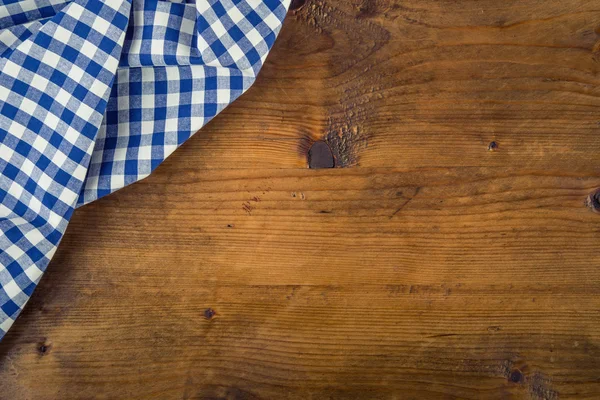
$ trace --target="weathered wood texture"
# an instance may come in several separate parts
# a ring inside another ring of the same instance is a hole
[[[412,398],[535,399],[599,398],[600,389],[600,218],[584,202],[600,185],[600,3],[596,0],[309,0],[292,12],[256,86],[175,154],[148,179],[77,211],[55,259],[22,316],[0,345],[0,399],[189,399],[193,398],[272,399]],[[326,140],[336,159],[336,169],[307,169],[307,153],[314,140]]]

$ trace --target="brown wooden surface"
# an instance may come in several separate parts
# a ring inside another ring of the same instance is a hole
[[[190,399],[194,398],[269,399],[422,398],[517,399],[599,398],[600,388],[600,218],[584,202],[600,185],[600,3],[596,0],[310,0],[291,13],[256,86],[180,149],[149,178],[77,211],[57,254],[28,306],[0,345],[0,399]],[[331,147],[338,169],[308,169],[307,153],[314,140],[325,140]]]

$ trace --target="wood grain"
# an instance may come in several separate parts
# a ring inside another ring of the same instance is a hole
[[[285,399],[596,399],[600,390],[600,217],[585,200],[600,187],[600,7],[597,1],[485,0],[308,0],[296,4],[255,86],[166,161],[151,177],[77,211],[51,265],[21,317],[0,344],[0,399]],[[325,140],[334,155],[336,169],[307,169],[309,148],[317,140]]]

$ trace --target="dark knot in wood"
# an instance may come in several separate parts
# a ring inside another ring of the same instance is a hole
[[[49,353],[52,347],[52,344],[48,342],[43,342],[45,343],[40,344],[37,350],[38,350],[38,353],[43,356]]]
[[[204,311],[204,317],[209,320],[213,318],[216,314],[216,311],[211,308],[209,308]]]
[[[308,160],[309,168],[313,169],[328,168],[333,168],[335,164],[334,158],[331,149],[327,143],[323,141],[315,141],[309,150],[308,155]]]
[[[510,375],[509,376],[509,380],[514,383],[519,383],[522,381],[523,377],[523,376],[522,372],[516,369],[516,370],[511,371]]]
[[[493,141],[489,143],[488,147],[488,151],[494,151],[498,150],[498,146],[497,142]]]
[[[599,189],[594,192],[588,195],[585,202],[586,206],[596,213],[600,213],[600,189]]]

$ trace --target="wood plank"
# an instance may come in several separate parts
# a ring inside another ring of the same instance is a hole
[[[600,130],[600,22],[600,10],[596,1],[551,2],[535,0],[501,3],[487,0],[478,2],[456,1],[364,2],[312,1],[291,15],[259,79],[258,85],[185,146],[182,152],[188,162],[203,168],[294,168],[306,166],[306,153],[311,140],[326,138],[336,153],[339,165],[356,165],[373,167],[472,166],[518,166],[524,168],[594,169]],[[488,143],[498,142],[498,152],[487,154]]]
[[[0,344],[0,399],[79,399],[83,398],[232,399],[426,399],[595,399],[600,391],[600,217],[584,203],[600,186],[599,151],[600,115],[600,8],[596,0],[478,0],[309,0],[291,13],[256,85],[173,155],[151,177],[76,211],[62,244],[22,316]],[[337,160],[336,169],[308,169],[307,152],[315,140],[326,140]]]
[[[559,172],[537,175],[522,171],[473,168],[434,169],[232,170],[206,173],[192,168],[184,174],[163,167],[148,179],[78,211],[48,273],[22,316],[2,345],[2,386],[14,398],[36,394],[39,398],[124,397],[131,398],[326,398],[387,398],[398,392],[417,398],[495,398],[516,397],[553,398],[597,394],[600,287],[598,271],[598,216],[586,208],[583,200],[590,190],[600,185],[600,176],[573,176]],[[76,393],[58,392],[74,386]]]
[[[594,274],[600,257],[595,250],[600,230],[598,215],[590,212],[584,203],[587,195],[600,185],[600,176],[572,176],[558,171],[541,175],[519,170],[465,169],[423,169],[413,170],[365,169],[222,171],[218,175],[193,169],[175,174],[165,168],[158,174],[100,204],[81,209],[68,232],[95,244],[82,249],[80,239],[73,247],[68,241],[60,246],[69,253],[69,264],[86,264],[109,257],[125,268],[134,261],[162,276],[165,265],[173,264],[200,267],[221,283],[269,284],[276,278],[280,284],[293,284],[299,279],[306,284],[362,283],[376,278],[391,283],[405,283],[406,273],[424,283],[437,282],[441,279],[464,282],[481,280],[507,283],[526,278],[535,270],[538,282],[578,283],[583,275]],[[191,279],[199,271],[189,268],[175,272]],[[132,246],[140,251],[128,253]],[[566,273],[563,268],[565,263],[570,267]]]

